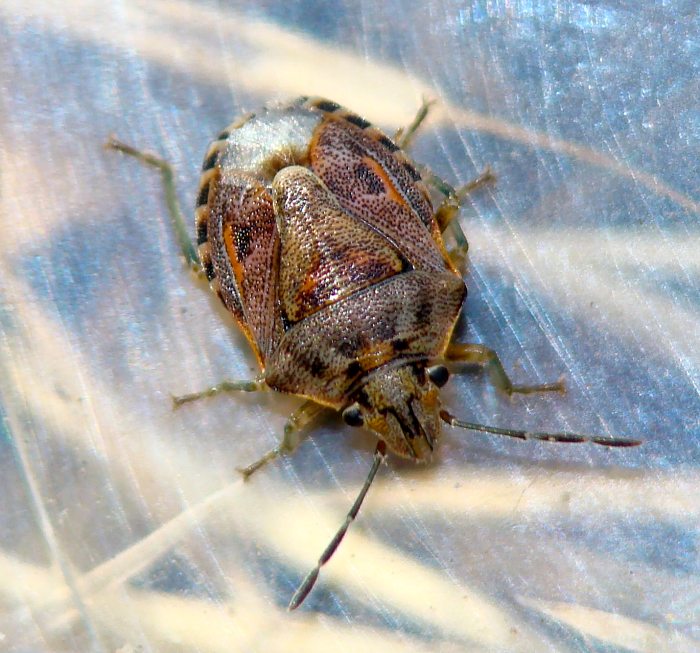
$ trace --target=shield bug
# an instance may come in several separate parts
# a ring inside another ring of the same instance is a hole
[[[226,381],[200,392],[175,398],[176,405],[224,392],[274,390],[306,399],[287,421],[281,444],[241,471],[247,477],[268,462],[295,449],[305,428],[324,409],[339,411],[347,424],[367,428],[379,438],[370,472],[346,519],[292,598],[288,608],[296,609],[310,592],[322,567],[331,557],[357,513],[387,451],[420,462],[429,460],[440,436],[441,423],[515,438],[565,442],[591,442],[612,447],[635,446],[639,441],[566,433],[542,433],[463,422],[441,407],[439,390],[449,379],[448,366],[483,367],[495,387],[506,394],[563,391],[563,381],[538,385],[513,385],[495,352],[484,345],[453,342],[453,331],[468,292],[459,271],[468,243],[455,218],[464,195],[492,178],[488,172],[458,191],[414,163],[404,151],[429,109],[425,102],[411,125],[392,139],[361,117],[326,99],[305,97],[285,105],[264,108],[236,120],[211,143],[204,158],[195,214],[197,249],[190,240],[177,202],[170,165],[113,139],[107,145],[158,167],[163,174],[169,210],[184,256],[191,267],[205,275],[250,342],[262,372],[256,381]],[[454,246],[448,251],[442,234],[449,228]],[[435,209],[432,197],[441,198]]]

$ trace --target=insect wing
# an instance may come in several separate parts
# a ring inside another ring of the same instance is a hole
[[[279,245],[270,185],[277,170],[306,158],[310,136],[322,118],[307,109],[291,105],[285,109],[263,109],[257,113],[244,116],[229,126],[210,146],[204,161],[196,217],[200,256],[212,285],[250,341],[262,368],[283,332],[277,296]]]
[[[279,171],[273,182],[274,205],[281,245],[281,254],[278,293],[286,325],[294,324],[324,307],[335,303],[362,289],[392,276],[407,268],[408,264],[385,238],[343,211],[335,198],[316,175],[308,169],[298,166],[291,166]]]
[[[205,266],[210,262],[214,288],[226,306],[232,313],[251,343],[262,367],[278,341],[282,333],[276,289],[279,260],[279,243],[271,193],[256,179],[242,172],[217,170],[211,181],[207,221],[207,241],[200,250]]]
[[[416,269],[440,271],[451,268],[446,255],[439,228],[433,216],[433,209],[426,191],[414,166],[390,139],[361,119],[351,114],[345,120],[331,113],[316,130],[309,151],[311,167],[336,197],[344,210],[382,233]]]

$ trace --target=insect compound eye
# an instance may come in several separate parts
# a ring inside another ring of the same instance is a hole
[[[440,388],[444,386],[447,382],[449,378],[449,371],[445,366],[441,365],[437,365],[429,368],[427,370],[428,375],[430,379],[436,386]]]
[[[361,412],[360,407],[357,403],[353,403],[342,411],[342,417],[346,424],[350,426],[357,427],[362,426],[364,422]]]

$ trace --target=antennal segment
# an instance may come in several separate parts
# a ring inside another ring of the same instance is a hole
[[[381,464],[386,459],[386,443],[380,440],[376,448],[372,465],[363,486],[348,513],[344,522],[321,555],[315,567],[306,576],[294,594],[288,606],[288,610],[292,611],[299,607],[311,591],[317,580],[321,567],[328,562],[342,541],[350,525],[356,517],[367,493]]]
[[[470,430],[506,436],[523,440],[536,440],[563,443],[591,443],[611,447],[632,447],[640,445],[642,441],[632,439],[579,434],[567,432],[551,433],[502,428],[460,420],[446,411],[441,409],[440,414],[441,419],[450,425]]]

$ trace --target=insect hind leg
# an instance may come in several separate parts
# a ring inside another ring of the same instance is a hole
[[[543,392],[565,392],[565,386],[563,377],[552,383],[520,385],[512,382],[495,351],[483,345],[462,343],[451,343],[446,350],[445,357],[446,361],[462,363],[467,366],[475,366],[487,371],[491,383],[495,388],[509,396],[515,393],[528,394]]]
[[[111,135],[105,144],[105,148],[114,150],[131,156],[145,164],[156,168],[160,171],[168,210],[178,243],[187,265],[198,274],[202,273],[202,265],[195,247],[189,236],[184,218],[177,195],[172,166],[165,160],[147,152],[142,151],[118,140]]]
[[[465,260],[468,249],[468,241],[458,221],[454,220],[465,197],[486,185],[495,181],[495,176],[488,165],[477,178],[457,189],[424,167],[419,166],[423,180],[441,193],[445,197],[434,215],[442,233],[449,227],[456,244],[450,251],[450,255],[457,268],[461,267]],[[394,135],[395,144],[402,149],[407,149],[411,144],[415,135],[427,117],[430,108],[436,101],[424,98],[412,122],[406,127],[399,128]]]
[[[412,121],[408,126],[399,128],[394,135],[394,140],[397,146],[402,149],[407,149],[410,145],[415,135],[422,124],[425,120],[429,112],[430,106],[434,104],[435,100],[428,100],[423,96],[421,104],[417,112]]]
[[[430,172],[425,175],[425,180],[445,197],[435,213],[435,217],[441,231],[445,232],[449,227],[455,242],[455,247],[449,252],[453,261],[459,268],[466,258],[469,245],[466,237],[456,217],[465,198],[470,194],[495,181],[495,176],[488,165],[480,175],[460,188],[456,189],[439,177]]]

